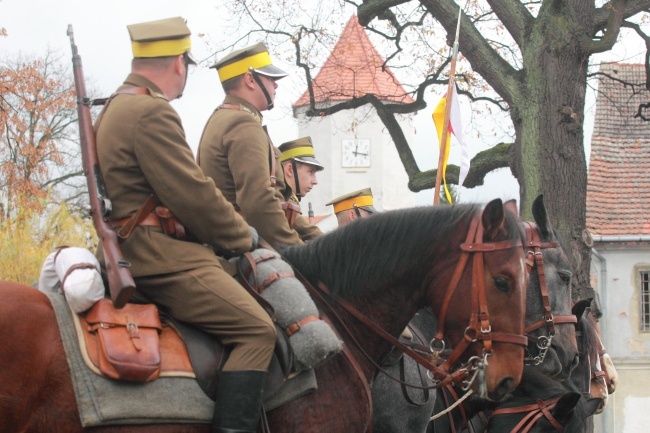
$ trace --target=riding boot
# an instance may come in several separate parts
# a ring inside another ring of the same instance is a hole
[[[246,371],[229,371],[223,372],[219,375],[218,386],[215,401],[214,419],[212,426],[212,433],[256,433],[261,415],[262,397],[262,391],[267,371],[248,370]]]

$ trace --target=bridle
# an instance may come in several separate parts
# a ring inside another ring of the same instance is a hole
[[[462,252],[454,273],[449,283],[439,316],[439,324],[436,334],[430,343],[434,361],[437,365],[438,359],[445,346],[444,340],[446,315],[453,295],[471,254],[473,267],[472,288],[472,311],[469,324],[464,333],[464,337],[448,358],[436,370],[430,370],[430,378],[438,387],[463,381],[461,386],[464,391],[468,390],[475,376],[487,363],[487,357],[492,354],[492,342],[499,342],[527,346],[526,336],[492,331],[490,323],[484,276],[483,253],[515,248],[522,246],[521,242],[512,240],[488,243],[483,243],[483,226],[481,222],[481,215],[475,215],[471,222],[465,243],[460,246]],[[452,367],[469,346],[479,340],[483,345],[483,352],[481,357],[473,356],[465,364],[451,373]]]
[[[370,355],[366,353],[335,310],[332,304],[337,304],[381,338],[406,354],[429,371],[431,380],[435,383],[429,389],[462,382],[468,389],[480,369],[485,368],[487,358],[492,352],[492,341],[528,346],[525,335],[501,333],[492,331],[490,324],[484,278],[483,253],[522,247],[521,241],[517,240],[483,243],[483,230],[480,213],[472,218],[465,243],[461,245],[461,256],[448,287],[440,316],[438,332],[430,344],[431,353],[423,355],[401,342],[379,326],[353,306],[343,299],[334,297],[323,283],[318,283],[318,291],[314,288],[296,271],[296,275],[305,285],[314,298],[327,309],[351,338],[356,347],[376,368],[383,371]],[[472,295],[473,311],[463,339],[450,356],[442,365],[438,365],[439,354],[444,348],[444,320],[450,301],[471,255],[473,259],[473,272]],[[481,357],[473,356],[463,365],[452,372],[452,368],[462,353],[473,343],[481,340],[484,349]],[[434,347],[437,340],[441,343],[439,349]],[[401,381],[387,374],[391,378],[401,383]]]
[[[548,294],[542,249],[551,248],[557,248],[561,245],[556,241],[548,242],[541,242],[539,229],[535,223],[531,222],[525,222],[526,232],[526,246],[528,249],[526,256],[526,262],[527,272],[529,273],[536,267],[539,280],[544,312],[541,320],[532,324],[525,328],[524,332],[530,340],[534,342],[540,353],[533,357],[527,356],[524,361],[528,365],[539,365],[544,361],[546,354],[551,346],[552,341],[556,334],[555,325],[569,323],[577,324],[577,319],[575,315],[553,315],[551,308]],[[549,335],[542,335],[536,338],[529,333],[542,327],[546,326]]]
[[[542,401],[538,399],[536,404],[517,407],[497,409],[493,411],[492,416],[517,414],[522,413],[527,413],[524,417],[509,433],[528,433],[541,417],[545,417],[558,432],[564,428],[555,418],[550,411],[555,407],[560,398],[560,397],[554,398]]]
[[[553,315],[548,294],[542,249],[552,248],[556,248],[560,247],[559,242],[555,241],[547,242],[542,242],[538,226],[533,222],[524,222],[526,233],[526,261],[527,273],[531,272],[533,268],[537,268],[541,294],[544,310],[544,314],[541,320],[526,327],[524,331],[527,336],[527,338],[534,341],[535,337],[529,334],[533,331],[545,326],[548,330],[548,336],[543,336],[537,337],[536,346],[539,350],[539,354],[534,357],[526,357],[524,361],[528,364],[538,365],[542,363],[556,333],[554,325],[559,324],[570,323],[577,324],[577,319],[575,315]],[[453,399],[458,402],[459,398],[452,386],[445,387],[451,394]],[[467,418],[464,407],[460,404],[461,415],[463,418],[463,425],[467,425]],[[449,410],[450,423],[454,429],[453,418]],[[535,409],[542,410],[536,405],[530,405]],[[531,427],[538,420],[541,415],[532,422]],[[505,413],[517,413],[515,412],[505,412],[506,409],[502,409]],[[551,400],[547,400],[544,404],[551,402]],[[447,400],[446,394],[444,399]]]

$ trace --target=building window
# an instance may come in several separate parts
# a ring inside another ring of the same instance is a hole
[[[640,330],[642,332],[650,332],[650,271],[640,271],[640,304],[641,302],[640,311],[641,311]]]

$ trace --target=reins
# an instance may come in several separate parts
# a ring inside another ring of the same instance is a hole
[[[559,431],[563,429],[563,427],[553,416],[550,411],[550,410],[554,408],[561,397],[554,398],[542,401],[538,399],[535,404],[517,407],[497,409],[493,411],[492,416],[517,414],[522,413],[527,413],[524,417],[509,433],[526,433],[530,431],[535,424],[540,418],[544,417],[552,424],[555,429]]]
[[[444,337],[444,319],[450,299],[458,284],[471,255],[473,255],[473,311],[462,342],[441,366],[436,365],[445,344],[438,350],[433,349],[433,340],[430,346],[432,352],[422,355],[387,332],[349,303],[343,299],[334,297],[323,283],[318,283],[318,291],[297,271],[296,276],[302,281],[315,299],[328,310],[350,337],[357,348],[374,366],[396,382],[405,383],[387,374],[363,348],[335,310],[332,304],[337,304],[378,336],[410,357],[429,371],[432,375],[431,379],[435,383],[430,387],[421,387],[409,384],[405,385],[418,389],[431,389],[463,381],[464,386],[469,387],[474,377],[485,364],[487,356],[492,353],[492,342],[494,341],[527,346],[527,338],[523,335],[500,333],[491,330],[484,279],[483,253],[513,248],[522,247],[522,242],[513,240],[489,243],[482,243],[483,229],[481,222],[481,213],[472,218],[465,243],[461,245],[461,257],[448,287],[442,312],[437,336]],[[483,357],[472,356],[465,365],[452,372],[452,367],[464,351],[473,343],[480,340],[484,347]],[[464,380],[473,373],[472,377],[466,381]]]
[[[546,354],[551,346],[552,341],[556,334],[555,324],[577,323],[577,319],[575,315],[553,315],[550,304],[547,286],[542,249],[553,248],[557,248],[561,245],[556,241],[548,242],[542,242],[540,239],[540,234],[538,226],[532,222],[525,222],[526,232],[526,247],[529,248],[526,255],[526,262],[527,272],[530,273],[534,267],[536,267],[538,276],[544,311],[542,320],[534,323],[525,328],[524,332],[530,340],[535,341],[535,337],[529,334],[533,331],[545,326],[548,331],[548,336],[543,335],[536,338],[536,346],[540,352],[533,358],[529,356],[525,358],[525,364],[539,365],[544,361]]]

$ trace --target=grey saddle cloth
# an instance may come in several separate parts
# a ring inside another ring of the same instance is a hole
[[[97,375],[87,367],[81,355],[75,329],[72,321],[71,312],[62,294],[46,293],[54,308],[68,362],[80,417],[83,428],[103,425],[181,423],[211,423],[214,411],[214,403],[201,389],[195,379],[179,377],[163,377],[147,383],[135,383],[111,380]],[[308,370],[287,381],[284,388],[265,402],[265,409],[270,410],[317,388],[314,370]]]

